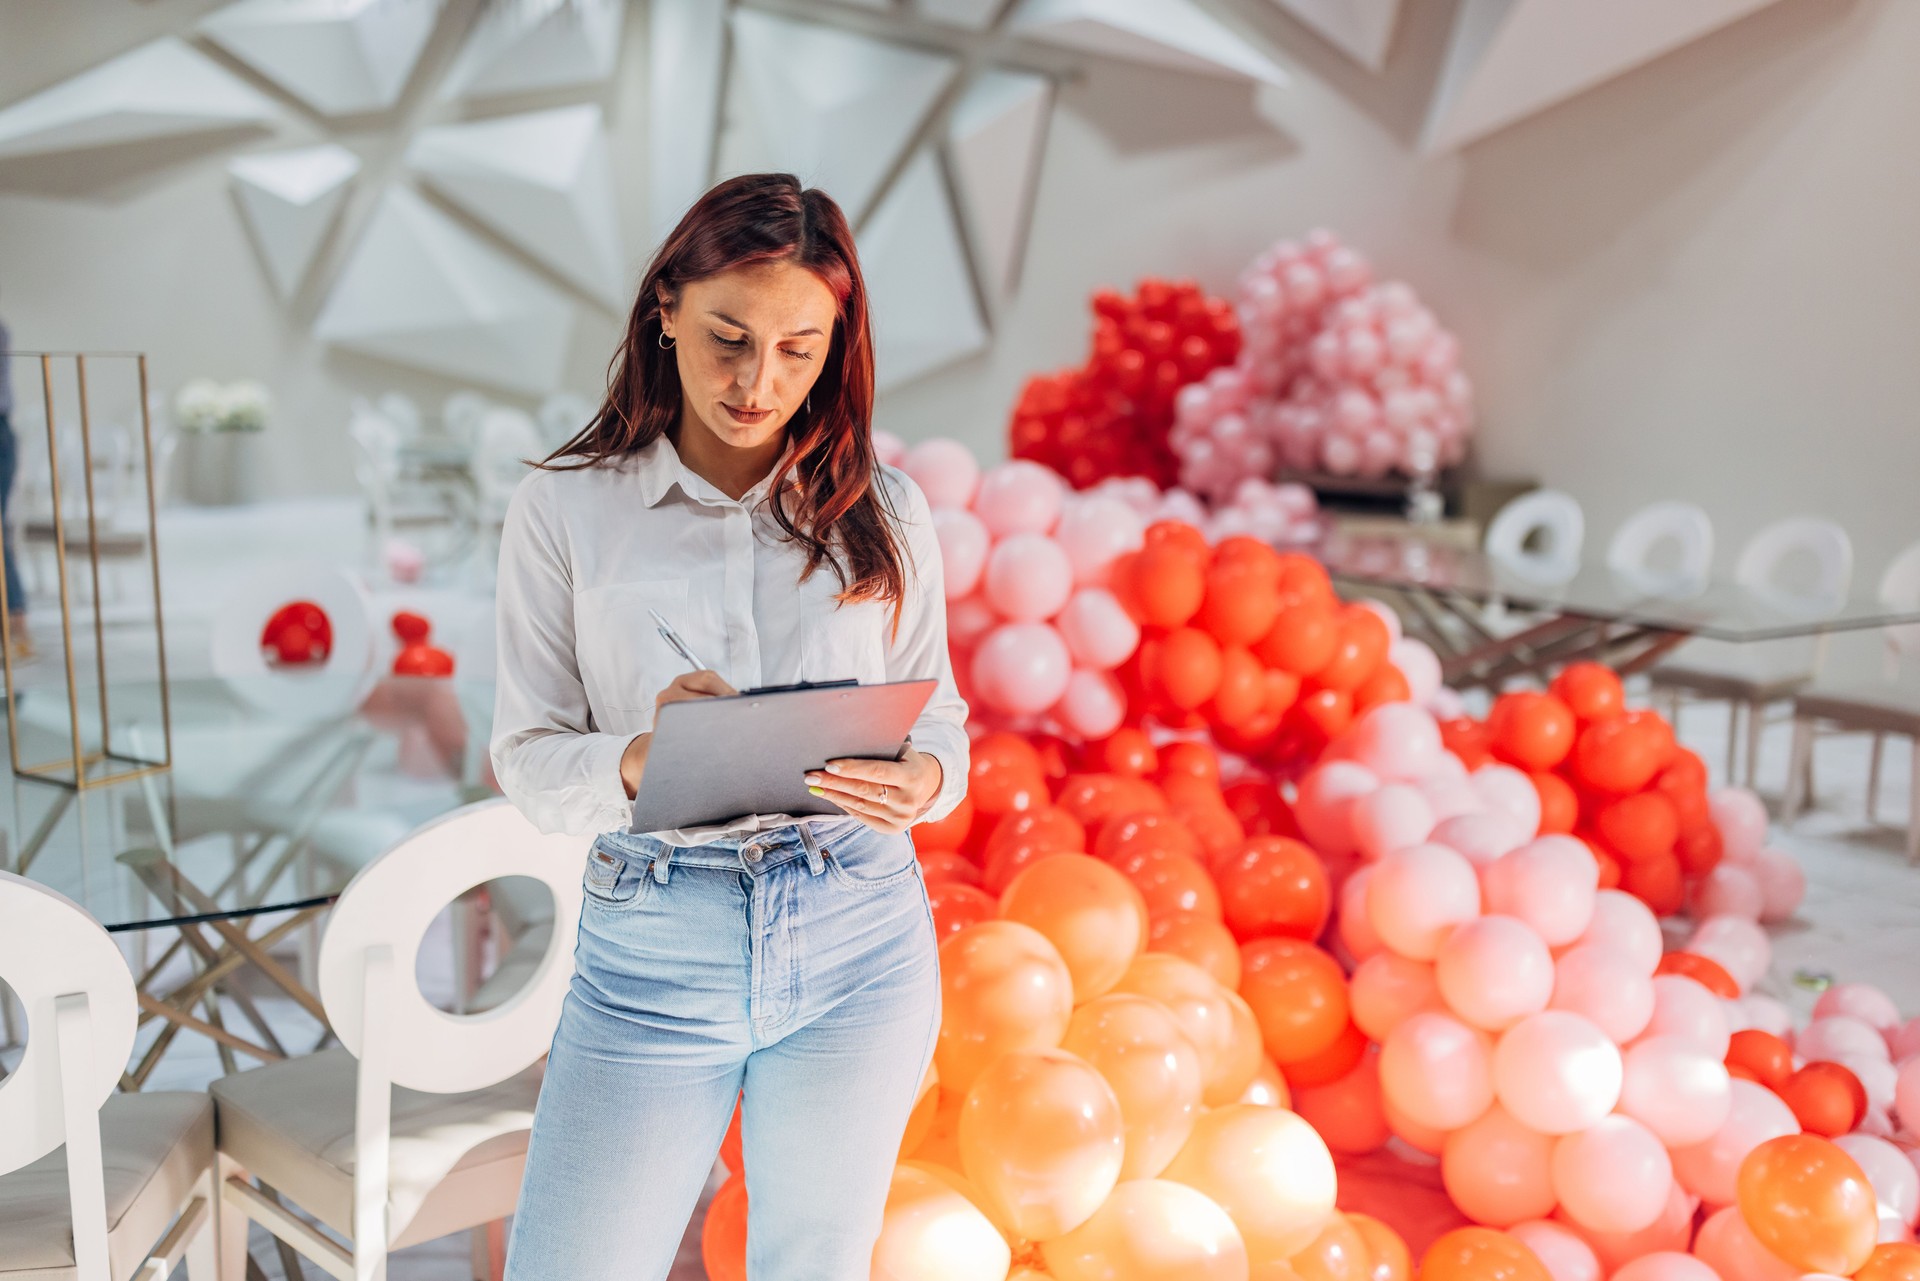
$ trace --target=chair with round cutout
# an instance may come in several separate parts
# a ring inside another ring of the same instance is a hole
[[[1676,501],[1659,501],[1641,508],[1624,521],[1608,544],[1608,567],[1627,590],[1654,596],[1684,598],[1700,594],[1710,579],[1714,544],[1712,523],[1706,512],[1695,504]],[[1670,544],[1675,551],[1671,564],[1662,563],[1661,551]]]
[[[1562,490],[1543,488],[1519,495],[1500,509],[1489,524],[1483,539],[1483,550],[1496,563],[1534,585],[1550,585],[1567,582],[1577,572],[1584,543],[1585,521],[1580,502]]]

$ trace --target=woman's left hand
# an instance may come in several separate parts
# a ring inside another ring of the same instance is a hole
[[[911,748],[900,761],[851,758],[828,761],[825,771],[811,771],[805,776],[811,792],[830,800],[869,826],[885,833],[904,833],[941,788],[944,769],[935,757]]]

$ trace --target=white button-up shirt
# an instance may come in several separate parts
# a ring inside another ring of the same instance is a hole
[[[928,503],[919,487],[898,468],[877,467],[906,557],[906,587],[897,634],[890,635],[892,604],[879,601],[836,603],[839,579],[827,564],[802,583],[804,548],[785,540],[766,503],[772,474],[735,500],[686,467],[665,436],[617,461],[579,470],[534,470],[521,481],[509,502],[501,537],[497,592],[498,675],[490,754],[503,791],[541,831],[592,834],[629,827],[632,806],[619,771],[628,742],[654,727],[654,698],[688,667],[659,634],[647,610],[657,608],[692,651],[736,688],[853,678],[863,683],[932,678],[939,684],[911,731],[914,747],[938,759],[943,771],[942,787],[920,822],[946,816],[964,795],[969,759],[965,704],[954,683],[948,658],[942,561]],[[750,815],[728,823],[654,834],[685,846],[801,820],[791,815]]]

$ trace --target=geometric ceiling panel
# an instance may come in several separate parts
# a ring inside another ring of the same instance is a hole
[[[1016,281],[1047,131],[1053,87],[1047,76],[994,69],[984,73],[965,90],[949,119],[947,142],[949,162],[986,294],[994,300],[1008,295]]]
[[[314,332],[327,342],[391,361],[539,396],[559,385],[575,309],[565,296],[539,276],[512,261],[406,187],[396,184],[386,192],[317,320]]]
[[[437,20],[443,0],[239,0],[202,19],[198,29],[236,57],[321,114],[331,116],[386,110],[396,103]]]
[[[406,161],[431,187],[520,248],[617,312],[625,308],[628,282],[613,192],[607,140],[598,105],[584,104],[536,112],[425,128],[406,152]]]
[[[823,188],[857,224],[898,154],[958,71],[957,60],[815,24],[740,8],[732,17],[736,61],[732,75],[746,87],[758,132],[778,168],[795,172],[806,185]]]
[[[1466,144],[1627,71],[1774,2],[1770,0],[1611,0],[1605,5],[1571,5],[1562,0],[1464,0],[1423,136],[1423,150],[1430,154]]]
[[[1007,30],[1012,34],[1096,54],[1167,67],[1171,69],[1285,85],[1290,77],[1276,63],[1188,0],[1027,0],[1014,14]]]
[[[51,153],[269,122],[279,114],[271,100],[212,60],[170,36],[143,45],[0,110],[0,158]]]
[[[1273,0],[1281,7],[1353,58],[1375,71],[1383,70],[1401,0]]]
[[[626,6],[625,0],[519,0],[515,3],[491,5],[483,10],[457,62],[440,91],[440,99],[475,98],[583,85],[605,81],[617,64]]]
[[[1007,0],[914,0],[914,8],[923,15],[935,21],[976,30],[986,30]]]
[[[985,348],[989,335],[980,317],[957,225],[934,152],[923,149],[905,170],[858,235],[858,251],[871,295],[877,388],[883,391]]]
[[[351,181],[362,165],[357,155],[342,146],[328,143],[294,150],[244,155],[229,162],[228,169],[238,201],[279,297],[288,298],[295,293],[348,192]]]
[[[707,189],[717,128],[726,34],[726,7],[708,0],[653,0],[649,13],[649,57],[647,129],[649,244],[663,241],[689,207]]]

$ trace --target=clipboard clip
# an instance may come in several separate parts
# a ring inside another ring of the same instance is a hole
[[[856,680],[851,678],[817,682],[804,681],[790,684],[756,687],[739,691],[740,696],[768,694],[813,689],[820,689],[855,686],[860,683]]]

